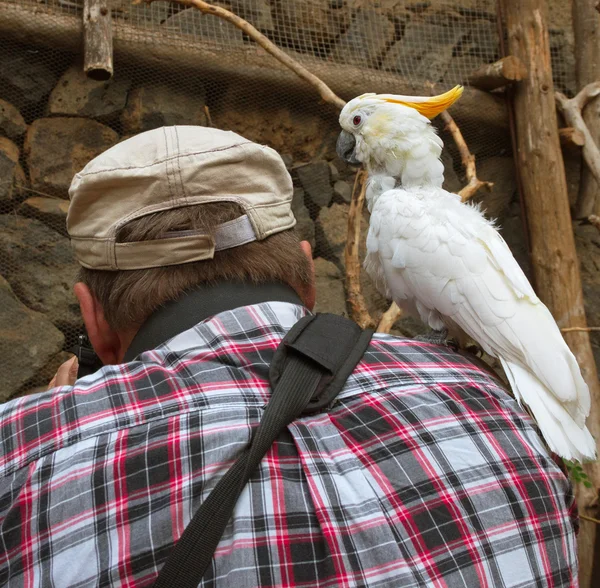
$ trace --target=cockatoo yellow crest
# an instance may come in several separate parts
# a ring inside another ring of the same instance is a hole
[[[414,97],[399,95],[381,94],[374,97],[388,103],[394,104],[398,104],[410,107],[429,119],[432,119],[450,107],[462,96],[464,89],[462,86],[458,85],[452,89],[440,95],[429,97]]]

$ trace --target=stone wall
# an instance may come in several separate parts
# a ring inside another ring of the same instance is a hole
[[[32,390],[47,382],[82,328],[72,287],[78,271],[66,235],[67,191],[72,178],[90,159],[117,142],[139,132],[164,125],[181,124],[211,125],[235,131],[280,151],[296,185],[293,204],[300,234],[313,244],[318,294],[317,310],[346,314],[343,253],[349,204],[355,172],[335,156],[334,145],[338,130],[335,114],[319,106],[311,91],[301,96],[278,95],[276,87],[236,85],[235,80],[182,79],[176,75],[141,71],[133,64],[116,64],[116,76],[111,82],[93,82],[84,77],[78,56],[54,50],[13,44],[0,49],[0,298],[0,402],[19,392]],[[486,2],[464,2],[459,6],[387,1],[356,3],[315,0],[299,3],[276,0],[232,0],[225,4],[248,18],[285,47],[333,61],[352,63],[365,68],[387,68],[411,77],[456,81],[456,76],[496,57],[497,48],[492,31],[495,17]],[[526,270],[528,265],[508,137],[492,137],[483,129],[465,128],[466,139],[477,157],[479,176],[496,184],[493,192],[478,197],[488,215],[498,219],[507,241]],[[201,30],[229,43],[246,43],[239,33],[187,10],[179,11],[165,2],[158,2],[134,16],[189,35]],[[589,227],[576,227],[591,324],[600,324],[598,261],[599,236]],[[444,154],[447,190],[457,191],[465,179],[451,139],[440,129],[447,148]],[[376,316],[389,305],[363,275],[363,289],[371,312]],[[572,198],[577,194],[580,156],[570,156],[567,167]],[[407,335],[423,331],[419,322],[406,319],[399,326]],[[553,38],[562,39],[561,52],[568,52],[568,35],[557,31]],[[362,227],[362,252],[368,223],[366,212]],[[119,18],[134,18],[128,4]],[[595,350],[600,360],[600,339]],[[421,42],[422,51],[413,50]]]

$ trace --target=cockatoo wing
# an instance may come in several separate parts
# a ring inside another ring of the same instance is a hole
[[[502,237],[476,207],[462,204],[457,196],[435,187],[408,190],[394,189],[383,193],[373,204],[367,243],[366,270],[377,279],[385,281],[387,293],[402,307],[411,302],[415,305],[422,319],[438,330],[441,322],[451,326],[453,322],[480,344],[488,354],[501,359],[509,373],[517,399],[525,401],[531,407],[548,404],[554,408],[554,419],[571,421],[574,427],[582,429],[590,407],[589,391],[574,357],[566,345],[556,324],[547,308],[540,302]],[[543,432],[555,451],[564,454],[570,452],[577,458],[577,452],[564,448],[562,437],[570,434],[568,426],[556,443],[550,442],[548,429]],[[593,457],[593,440],[590,435],[584,454]],[[536,380],[537,386],[531,387],[525,379]],[[549,404],[540,394],[552,397]],[[546,419],[537,417],[541,428]]]

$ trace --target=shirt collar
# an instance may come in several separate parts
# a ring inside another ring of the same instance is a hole
[[[302,305],[300,298],[289,286],[276,282],[256,285],[238,282],[224,282],[219,284],[203,286],[186,293],[176,300],[167,303],[152,314],[138,331],[124,356],[124,363],[132,361],[143,352],[152,349],[201,322],[224,311],[265,302],[285,302],[297,305]]]

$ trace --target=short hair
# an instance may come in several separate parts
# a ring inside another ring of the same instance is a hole
[[[312,280],[310,263],[300,246],[300,240],[293,229],[274,234],[261,241],[255,241],[233,248],[215,252],[213,259],[148,269],[112,271],[90,269],[82,267],[79,273],[79,280],[88,286],[92,293],[102,306],[107,323],[115,330],[139,326],[162,305],[201,285],[211,285],[225,281],[235,281],[257,284],[277,281],[295,288],[306,288]],[[200,230],[213,235],[216,226],[244,215],[243,210],[237,203],[221,202],[185,207],[154,213],[135,220],[122,227],[117,236],[117,242],[128,242],[164,238],[168,232],[184,230]]]

